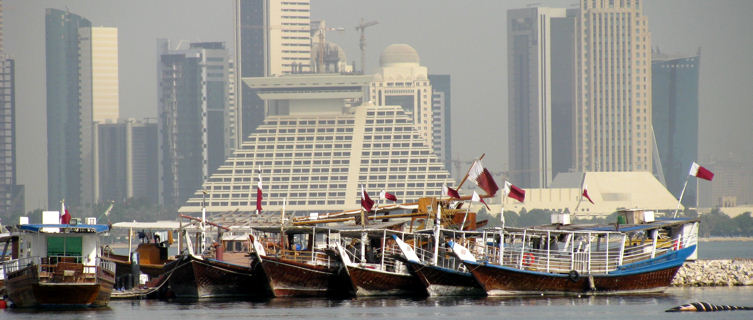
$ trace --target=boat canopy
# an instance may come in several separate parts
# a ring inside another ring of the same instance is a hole
[[[180,222],[173,220],[164,220],[166,221],[146,222],[135,222],[137,221],[129,222],[122,222],[114,223],[112,226],[113,229],[145,229],[174,230],[178,230],[180,227]]]
[[[59,229],[51,233],[97,233],[106,232],[110,229],[108,225],[102,225],[98,224],[94,225],[82,224],[75,225],[65,224],[26,224],[18,226],[21,231],[40,232],[48,232],[45,228],[50,228]]]

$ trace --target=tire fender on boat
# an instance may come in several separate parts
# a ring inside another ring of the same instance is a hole
[[[573,282],[577,282],[578,281],[580,277],[578,272],[575,270],[571,270],[568,274],[568,279]]]

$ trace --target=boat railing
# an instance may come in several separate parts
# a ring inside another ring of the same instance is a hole
[[[322,251],[317,250],[313,251],[309,250],[296,250],[284,249],[282,250],[278,250],[271,256],[276,256],[284,259],[300,263],[312,265],[323,265],[327,266],[332,265],[333,261],[329,255]]]
[[[93,265],[82,263],[83,256],[47,256],[45,257],[33,256],[8,261],[3,264],[3,269],[6,274],[11,274],[32,265],[36,266],[37,274],[40,282],[47,283],[96,283],[97,279],[98,269],[101,268],[115,274],[115,263],[98,258]]]
[[[402,256],[402,252],[396,243],[392,243],[385,248],[381,254],[382,259],[380,264],[382,272],[383,271],[402,273],[408,270],[404,268],[404,264],[397,259]]]

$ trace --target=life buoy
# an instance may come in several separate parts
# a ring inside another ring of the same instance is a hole
[[[531,253],[525,253],[523,257],[523,265],[528,266],[535,264],[535,256]]]
[[[568,274],[568,279],[573,282],[577,282],[579,278],[579,275],[577,271],[575,270],[571,270]]]

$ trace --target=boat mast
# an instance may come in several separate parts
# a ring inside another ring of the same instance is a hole
[[[433,253],[432,264],[436,266],[438,264],[439,244],[440,236],[441,210],[442,206],[440,202],[437,202],[437,210],[435,214],[434,233],[434,248]]]

